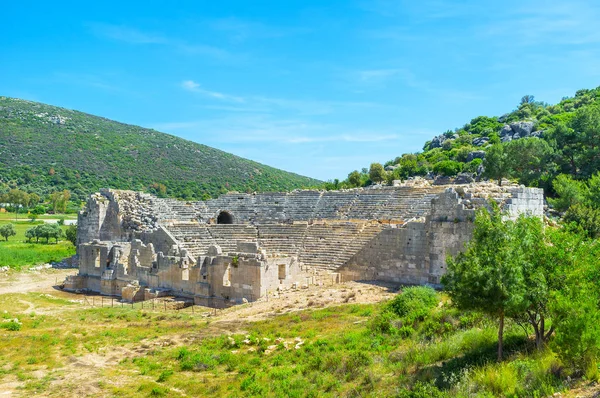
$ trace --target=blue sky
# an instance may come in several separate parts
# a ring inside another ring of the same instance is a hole
[[[0,94],[71,108],[128,123],[151,127],[273,166],[320,179],[345,178],[349,172],[405,153],[419,151],[425,141],[449,128],[459,127],[477,115],[499,115],[513,109],[524,94],[533,94],[539,100],[554,103],[580,89],[600,86],[600,1],[575,1],[366,1],[197,1],[10,2],[1,6],[5,17],[0,27]]]

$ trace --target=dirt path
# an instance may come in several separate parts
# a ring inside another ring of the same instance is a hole
[[[393,294],[393,289],[378,285],[352,282],[342,284],[325,286],[311,286],[307,289],[292,290],[274,294],[255,302],[216,311],[216,316],[212,309],[195,307],[197,316],[210,318],[210,324],[198,331],[183,330],[179,333],[166,335],[134,345],[104,347],[99,351],[82,355],[69,357],[63,367],[53,374],[53,379],[50,384],[52,392],[68,386],[65,396],[109,396],[99,386],[99,381],[105,376],[105,372],[117,365],[120,360],[145,355],[156,347],[185,345],[213,336],[225,333],[241,333],[244,322],[254,322],[270,318],[277,315],[312,308],[323,308],[344,303],[373,303],[390,298]],[[66,270],[45,269],[36,271],[15,272],[0,274],[0,295],[33,292],[68,300],[83,302],[83,295],[56,290],[54,286],[64,280],[66,276],[76,274],[77,270],[72,269]],[[17,312],[24,313],[48,314],[60,316],[64,313],[89,307],[85,306],[54,306],[47,308],[28,300],[26,296],[18,296],[17,301],[26,307]],[[13,375],[8,375],[0,379],[0,398],[7,397],[27,396],[27,392],[20,390],[25,384]],[[35,380],[41,380],[48,375],[48,370],[41,369],[31,373]],[[44,392],[38,396],[48,396]],[[187,314],[189,308],[184,310]]]
[[[56,291],[53,287],[57,282],[59,283],[65,279],[67,275],[72,275],[77,273],[77,269],[58,270],[60,269],[46,269],[48,270],[17,272],[12,272],[0,274],[0,294],[33,292],[46,293]]]

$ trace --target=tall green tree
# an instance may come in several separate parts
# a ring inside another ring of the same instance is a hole
[[[546,141],[539,138],[531,137],[511,141],[505,144],[506,162],[504,166],[508,175],[513,178],[518,179],[520,183],[529,186],[540,186],[542,179],[548,179],[554,170],[554,165],[552,161],[553,149]]]
[[[508,177],[508,168],[507,155],[502,144],[493,144],[487,151],[483,162],[484,168],[484,176],[493,179],[497,180],[500,186],[502,182],[502,178]]]
[[[577,110],[576,114],[571,123],[573,130],[577,133],[577,137],[580,145],[579,148],[581,152],[579,170],[582,175],[588,178],[600,170],[600,105],[595,105],[591,106],[583,107]]]
[[[482,208],[477,213],[473,236],[465,251],[452,258],[448,258],[448,270],[442,281],[454,304],[461,308],[481,311],[497,318],[499,322],[498,331],[498,360],[502,360],[503,352],[503,338],[505,318],[523,313],[527,305],[525,297],[527,287],[523,272],[523,262],[526,261],[520,248],[519,236],[514,231],[513,223],[503,221],[502,214],[496,203],[491,202],[491,211]]]

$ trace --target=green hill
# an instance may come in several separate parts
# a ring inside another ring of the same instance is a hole
[[[150,191],[157,194],[186,199],[199,199],[229,191],[257,191],[288,190],[319,184],[320,181],[270,167],[203,145],[150,129],[125,124],[80,112],[34,102],[0,96],[0,192],[16,186],[28,191],[43,194],[57,190],[70,189],[74,199],[83,199],[90,193],[104,187]]]
[[[374,182],[398,180],[414,176],[426,176],[433,178],[440,176],[452,177],[463,173],[462,178],[478,175],[489,179],[509,178],[529,186],[543,187],[551,194],[555,193],[554,181],[561,173],[573,179],[585,181],[600,171],[600,87],[593,89],[584,89],[577,91],[574,97],[564,97],[559,103],[552,105],[535,100],[531,95],[525,95],[513,111],[498,117],[478,116],[461,127],[447,131],[426,142],[422,152],[400,155],[384,164],[385,170],[378,164],[372,164],[370,169],[350,173],[347,180],[335,184],[335,188],[368,185]]]

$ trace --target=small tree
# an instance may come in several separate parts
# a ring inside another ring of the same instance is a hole
[[[50,228],[48,234],[48,238],[53,238],[58,244],[58,240],[64,236],[64,232],[59,224],[49,224]],[[47,243],[48,241],[48,239],[47,238]]]
[[[10,236],[15,236],[16,234],[16,230],[13,224],[9,223],[10,224],[5,224],[1,226],[0,227],[0,236],[4,237],[7,242]]]
[[[508,166],[506,158],[506,154],[504,150],[504,146],[501,144],[493,144],[487,151],[483,162],[484,168],[484,176],[493,179],[497,180],[499,185],[501,186],[502,178],[508,176]]]
[[[385,180],[386,178],[386,173],[384,167],[379,163],[372,163],[370,166],[369,173],[369,177],[373,183],[379,183]]]
[[[18,211],[21,206],[26,207],[29,202],[29,195],[25,192],[21,190],[17,189],[12,189],[5,195],[4,199],[14,207],[15,213],[15,221],[18,217]]]
[[[349,184],[353,187],[360,187],[361,185],[361,174],[359,171],[355,170],[356,171],[352,171],[348,176],[348,180]]]
[[[28,202],[27,206],[30,208],[34,207],[38,205],[40,201],[40,196],[35,193],[30,193],[29,195]]]
[[[30,243],[33,238],[37,238],[36,231],[36,227],[34,227],[26,230],[25,235],[26,238],[29,243]]]
[[[66,239],[71,242],[74,246],[76,246],[77,234],[77,226],[75,225],[70,225],[65,232]]]
[[[478,211],[475,221],[475,228],[472,239],[469,243],[465,252],[459,253],[456,257],[448,259],[448,271],[442,280],[454,304],[463,309],[479,310],[499,319],[498,336],[498,360],[502,360],[503,352],[503,334],[505,317],[522,313],[526,304],[525,297],[526,287],[522,270],[523,256],[516,236],[511,229],[512,225],[503,221],[501,212],[496,202],[491,202],[492,209],[489,213],[484,207]]]

